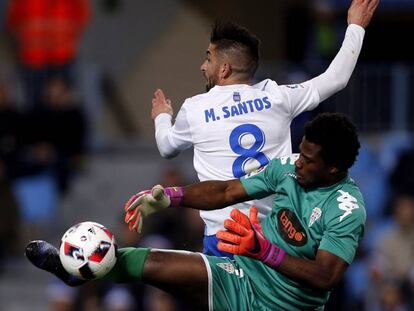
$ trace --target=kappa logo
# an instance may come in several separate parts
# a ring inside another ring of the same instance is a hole
[[[351,195],[347,192],[346,191],[338,190],[338,191],[341,195],[336,199],[339,203],[338,205],[339,209],[343,210],[344,214],[340,216],[339,221],[340,222],[347,216],[352,214],[352,211],[359,208],[359,205],[357,203],[357,199]]]
[[[294,165],[296,161],[299,157],[299,154],[292,154],[288,156],[285,156],[279,157],[280,161],[282,165],[285,165],[289,163],[290,165]]]
[[[244,273],[242,269],[237,269],[230,263],[217,263],[217,266],[224,270],[228,273],[230,274],[234,274],[240,278],[244,277]]]
[[[294,212],[288,209],[283,209],[278,212],[278,231],[283,239],[288,243],[295,246],[304,246],[307,242],[307,236],[305,231],[303,227]]]

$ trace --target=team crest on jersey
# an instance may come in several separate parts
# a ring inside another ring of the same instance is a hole
[[[278,212],[278,231],[283,239],[288,243],[295,246],[304,246],[307,242],[307,236],[305,231],[295,213],[288,209],[283,209]]]
[[[239,102],[241,101],[241,97],[239,92],[234,92],[233,95],[233,101],[235,102]]]
[[[267,166],[263,166],[257,169],[252,171],[245,175],[245,178],[248,178],[253,176],[259,173],[265,169],[266,167]]]
[[[315,207],[313,210],[311,215],[310,218],[308,226],[310,228],[315,222],[315,221],[319,219],[322,214],[322,210],[318,207]]]
[[[242,269],[237,269],[230,263],[217,263],[217,266],[224,270],[228,273],[230,274],[234,274],[239,277],[242,278],[244,275],[244,273]]]

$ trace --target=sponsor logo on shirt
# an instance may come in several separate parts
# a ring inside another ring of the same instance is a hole
[[[205,122],[208,123],[211,121],[216,121],[229,118],[235,117],[246,114],[255,112],[259,112],[271,108],[272,104],[267,96],[253,99],[252,100],[248,100],[241,102],[239,99],[236,104],[227,106],[222,106],[221,111],[211,108],[204,110],[204,114]],[[233,95],[233,99],[234,101],[235,92]]]
[[[307,242],[307,236],[303,227],[294,212],[288,209],[283,209],[278,212],[278,231],[282,238],[288,243],[295,246],[304,246]]]
[[[336,199],[339,203],[338,205],[339,209],[343,210],[344,214],[340,216],[339,221],[340,222],[347,216],[352,214],[352,211],[359,208],[359,205],[357,203],[357,199],[351,195],[347,192],[346,191],[338,190],[338,191],[341,195]]]

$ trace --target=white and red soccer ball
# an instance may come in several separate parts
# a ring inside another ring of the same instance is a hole
[[[62,237],[60,249],[60,259],[64,268],[71,274],[85,280],[89,280],[102,277],[112,269],[116,262],[116,243],[113,234],[103,225],[90,221],[77,224],[68,229]]]

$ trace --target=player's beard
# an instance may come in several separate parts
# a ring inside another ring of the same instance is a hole
[[[206,92],[207,92],[215,86],[217,85],[217,82],[218,78],[213,74],[209,76],[208,77],[205,73],[204,75],[206,82],[205,86]]]
[[[205,86],[206,92],[207,92],[211,89],[216,85],[214,81],[211,79],[207,78],[207,80]]]

